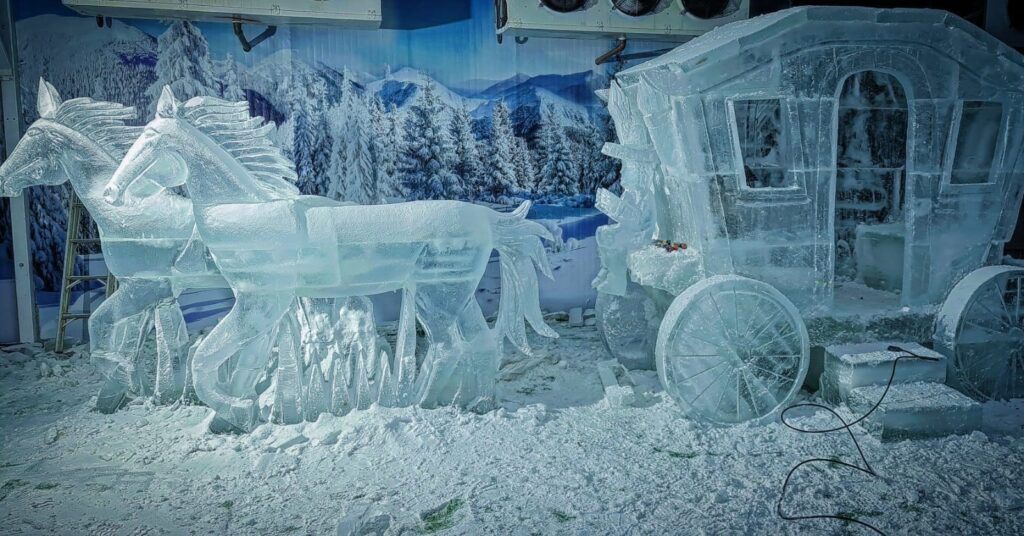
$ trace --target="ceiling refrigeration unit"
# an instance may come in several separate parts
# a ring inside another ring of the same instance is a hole
[[[381,26],[381,0],[63,0],[64,5],[81,14],[100,17],[161,19],[166,20],[182,19],[196,21],[235,22],[271,25],[304,24],[327,25],[361,29],[375,29]]]
[[[684,41],[727,23],[748,18],[751,0],[495,0],[497,36],[515,37],[625,38]]]
[[[1019,0],[987,0],[985,15],[985,29],[996,37],[1013,48],[1024,48],[1024,3]]]

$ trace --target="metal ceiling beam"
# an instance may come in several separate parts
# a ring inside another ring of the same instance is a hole
[[[38,338],[38,321],[33,283],[29,226],[29,215],[28,190],[24,190],[21,196],[9,198],[19,333],[19,340],[24,343],[35,342]],[[0,111],[2,118],[5,151],[5,158],[11,153],[21,137],[21,111],[17,64],[17,45],[11,0],[1,0],[0,5]]]

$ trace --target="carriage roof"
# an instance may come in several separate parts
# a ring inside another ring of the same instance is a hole
[[[980,28],[949,12],[930,9],[883,9],[860,7],[806,6],[767,14],[714,29],[657,58],[620,72],[616,77],[625,84],[635,83],[642,76],[665,91],[673,93],[704,91],[736,76],[735,70],[715,66],[722,61],[745,53],[756,59],[755,51],[770,49],[778,55],[811,46],[838,41],[873,44],[883,41],[914,43],[941,51],[962,65],[975,69],[990,83],[1008,88],[1019,87],[1024,83],[1024,56]]]

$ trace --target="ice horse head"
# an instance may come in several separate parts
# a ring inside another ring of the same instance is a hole
[[[70,184],[99,228],[104,259],[109,271],[118,278],[118,289],[101,304],[89,318],[90,353],[107,379],[97,399],[97,408],[105,412],[113,411],[131,394],[151,395],[168,402],[179,397],[184,386],[184,361],[188,339],[174,288],[191,287],[225,288],[227,284],[212,263],[205,263],[205,248],[195,234],[191,203],[185,198],[162,188],[159,183],[179,170],[154,171],[124,194],[126,202],[116,207],[103,200],[102,191],[123,156],[143,129],[127,124],[136,117],[133,107],[86,98],[62,99],[52,84],[40,79],[37,106],[39,119],[30,125],[8,159],[0,168],[0,194],[16,195],[29,186]],[[138,365],[143,341],[154,326],[164,344],[157,346],[158,376],[149,378]],[[179,269],[186,264],[193,268],[185,272]]]
[[[129,126],[125,123],[135,118],[134,108],[111,102],[104,102],[86,98],[79,98],[63,101],[54,86],[40,78],[37,99],[38,119],[32,123],[8,158],[0,167],[0,193],[6,196],[18,195],[25,187],[41,185],[58,185],[70,180],[90,181],[97,178],[94,174],[72,174],[84,165],[91,169],[99,167],[113,169],[141,131],[140,127]],[[92,184],[78,184],[83,190]],[[101,180],[109,178],[109,172]]]

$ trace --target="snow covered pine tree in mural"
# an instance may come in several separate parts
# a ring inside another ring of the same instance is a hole
[[[597,187],[611,187],[617,180],[617,163],[601,154],[601,145],[611,137],[611,124],[593,91],[607,86],[610,73],[603,70],[531,76],[511,72],[506,79],[476,80],[471,70],[464,73],[465,81],[446,84],[428,74],[434,66],[391,68],[387,61],[362,60],[359,49],[335,60],[331,51],[311,51],[286,29],[251,54],[240,53],[227,25],[182,23],[164,24],[114,20],[111,29],[97,29],[92,18],[40,15],[19,21],[24,81],[46,76],[65,95],[98,97],[131,105],[144,112],[140,122],[150,118],[160,88],[168,84],[180,99],[203,95],[250,102],[250,112],[277,124],[274,140],[296,164],[301,192],[364,205],[415,199],[457,199],[511,206],[523,200],[568,207],[590,207]],[[62,264],[66,194],[65,190],[38,188],[33,190],[35,267],[39,289],[57,289]],[[23,102],[35,102],[35,87],[24,87]],[[25,108],[26,118],[34,120],[34,109]],[[593,224],[580,237],[593,236]],[[563,214],[551,208],[553,221]]]

